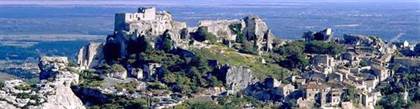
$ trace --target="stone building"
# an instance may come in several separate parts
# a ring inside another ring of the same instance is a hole
[[[319,82],[310,82],[306,85],[305,90],[305,99],[311,101],[319,103],[321,106],[326,104],[327,96],[325,96],[329,93],[330,89],[331,88]]]
[[[135,13],[117,13],[115,16],[114,31],[127,30],[128,30],[126,23],[127,24],[133,22],[135,22],[143,20],[154,20],[156,17],[156,8],[154,7],[142,7],[137,9],[139,10]]]
[[[317,66],[320,65],[324,65],[332,67],[336,66],[335,65],[335,61],[334,57],[330,56],[326,54],[318,54],[314,56],[311,61],[312,64]]]
[[[378,77],[380,81],[384,81],[386,79],[390,76],[390,72],[389,69],[386,68],[382,66],[378,66],[374,65],[371,67],[371,69],[376,76],[377,77]]]

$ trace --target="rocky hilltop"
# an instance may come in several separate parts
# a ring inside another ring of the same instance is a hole
[[[65,57],[42,57],[39,64],[39,68],[41,69],[40,76],[40,83],[36,84],[32,86],[26,83],[21,80],[14,80],[6,81],[0,91],[1,103],[2,108],[13,109],[21,108],[38,109],[58,109],[56,108],[65,109],[86,109],[81,101],[73,92],[71,88],[72,85],[78,84],[79,77],[76,70],[76,67],[72,67],[68,66],[68,59]]]
[[[158,11],[153,7],[147,8],[139,8],[136,13],[119,13],[115,15],[115,28],[114,33],[108,35],[106,42],[102,44],[92,43],[79,50],[77,63],[81,69],[85,69],[84,73],[88,73],[101,79],[88,82],[94,82],[99,84],[91,84],[86,81],[82,81],[80,87],[77,87],[75,91],[83,98],[93,97],[97,99],[102,99],[99,102],[90,100],[83,101],[90,104],[101,103],[109,103],[109,100],[114,99],[111,95],[123,95],[128,98],[133,99],[139,99],[147,97],[151,93],[157,93],[149,90],[157,88],[162,91],[166,90],[170,92],[160,96],[169,96],[176,94],[180,94],[185,97],[178,98],[164,97],[166,99],[171,99],[174,101],[166,103],[162,101],[154,102],[150,107],[160,108],[183,102],[188,99],[202,96],[206,96],[225,93],[234,94],[244,89],[249,85],[255,83],[259,79],[248,65],[242,65],[239,63],[223,62],[221,63],[217,60],[210,59],[201,52],[208,52],[217,48],[231,52],[232,56],[238,56],[238,58],[252,58],[255,63],[261,63],[258,55],[271,51],[273,47],[275,38],[266,23],[259,16],[248,16],[241,19],[227,20],[208,20],[200,21],[197,27],[187,27],[186,23],[173,20],[172,15],[165,11]],[[133,85],[129,85],[121,89],[115,85],[127,84],[136,83]],[[186,79],[185,83],[175,82],[182,78]],[[152,98],[162,100],[163,97],[157,96]],[[207,91],[198,91],[195,87],[202,89]],[[201,94],[207,92],[215,92],[206,94]],[[80,78],[92,78],[83,76]],[[128,90],[128,86],[134,88]],[[265,70],[264,67],[258,69]],[[218,55],[227,55],[223,53]],[[158,87],[167,87],[162,89]],[[207,51],[199,51],[205,49]]]
[[[39,75],[40,82],[34,85],[30,85],[20,80],[6,81],[2,86],[0,92],[0,106],[7,108],[33,108],[50,109],[54,108],[77,109],[86,108],[136,109],[151,108],[155,109],[170,108],[185,109],[192,108],[205,109],[209,108],[216,109],[228,108],[237,109],[270,108],[297,108],[372,109],[378,106],[393,106],[408,107],[412,100],[417,100],[418,82],[415,78],[419,70],[418,66],[420,53],[420,44],[414,48],[410,48],[409,43],[397,44],[386,42],[375,36],[348,34],[341,37],[335,37],[331,28],[315,32],[310,31],[303,33],[302,40],[282,41],[272,34],[267,24],[259,16],[247,16],[241,19],[223,20],[201,20],[196,27],[187,27],[185,22],[175,21],[171,14],[165,11],[158,11],[153,7],[139,8],[135,13],[116,13],[114,32],[107,36],[105,43],[91,43],[81,48],[78,53],[76,64],[71,64],[66,57],[41,57],[39,65],[41,71]],[[406,90],[405,86],[414,87]],[[396,101],[399,105],[388,102]],[[402,86],[399,81],[404,81]]]

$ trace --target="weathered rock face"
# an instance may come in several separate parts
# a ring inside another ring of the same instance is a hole
[[[31,87],[22,81],[20,80],[13,80],[5,82],[5,86],[0,91],[0,97],[3,98],[0,103],[1,107],[16,108],[21,108],[26,107],[32,109],[84,109],[85,107],[77,96],[75,96],[70,86],[78,83],[78,74],[70,70],[71,68],[68,67],[68,61],[66,57],[42,57],[40,61],[39,66],[41,70],[40,77],[41,82],[35,87]],[[28,96],[22,96],[26,94]]]
[[[208,32],[215,34],[219,39],[220,40],[225,40],[234,41],[238,38],[238,34],[234,32],[235,31],[231,29],[236,29],[232,27],[237,26],[239,26],[237,28],[240,32],[243,36],[244,34],[245,39],[254,43],[257,48],[258,51],[270,51],[273,47],[272,48],[273,40],[274,36],[267,25],[262,19],[257,16],[248,16],[242,19],[228,20],[213,20],[215,21],[208,20],[200,21],[199,23],[199,27],[204,26],[208,27]]]
[[[161,12],[156,12],[155,8],[139,8],[139,11],[136,13],[124,13],[116,14],[115,23],[115,29],[114,34],[108,36],[105,45],[106,48],[111,47],[109,48],[116,49],[111,52],[115,52],[116,57],[123,59],[127,57],[130,53],[127,52],[131,47],[136,48],[140,48],[148,45],[152,48],[162,47],[161,36],[166,34],[170,37],[169,39],[174,42],[174,48],[179,47],[184,48],[188,44],[188,40],[180,40],[185,38],[185,31],[187,27],[186,22],[180,22],[173,20],[172,15],[165,11]],[[115,57],[115,56],[108,56],[108,53],[105,53],[106,57]],[[147,41],[144,43],[140,42],[142,41]]]
[[[306,32],[305,31],[303,38],[305,38],[306,41],[310,41],[314,40],[321,41],[329,42],[330,41],[333,39],[333,32],[331,28],[327,28],[321,31],[317,32],[310,31]]]
[[[103,51],[103,44],[101,43],[96,43],[92,42],[85,46],[80,49],[77,56],[77,62],[80,68],[85,69],[87,69],[95,67],[104,63],[104,59],[102,49]]]
[[[221,69],[222,73],[224,73],[225,80],[224,81],[227,87],[226,89],[230,94],[235,93],[242,90],[246,88],[250,85],[255,83],[257,80],[253,75],[251,70],[247,68],[242,67],[228,66],[223,66]]]
[[[248,40],[254,40],[258,50],[263,51],[271,50],[272,48],[271,44],[273,35],[269,29],[267,25],[262,19],[257,16],[249,16],[244,18],[244,21],[246,25],[244,31],[243,31]],[[263,48],[264,47],[266,48]]]
[[[238,19],[234,19],[236,20],[206,20],[200,21],[198,26],[200,27],[204,26],[207,27],[208,31],[209,32],[215,34],[219,39],[223,39],[233,41],[235,41],[237,37],[237,34],[236,34],[232,31],[230,26],[232,25],[245,25],[246,24],[242,21]],[[241,28],[242,31],[243,27],[243,26]]]
[[[344,36],[343,34],[343,38],[345,42],[345,43],[350,44],[354,44],[356,45],[363,44],[367,45],[365,44],[370,44],[374,41],[367,36],[354,34],[345,34]]]

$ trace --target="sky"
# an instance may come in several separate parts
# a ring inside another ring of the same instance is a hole
[[[410,2],[419,3],[420,5],[420,0],[0,0],[0,5],[129,5],[148,4],[169,5],[190,5],[199,4],[216,5],[221,4],[219,5],[226,4],[246,4],[265,3],[269,3],[290,2]]]

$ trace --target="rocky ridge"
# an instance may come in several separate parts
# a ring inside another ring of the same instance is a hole
[[[9,109],[19,108],[40,109],[58,109],[56,108],[65,109],[86,109],[81,101],[73,92],[70,86],[78,83],[78,74],[73,71],[77,70],[77,69],[69,67],[68,64],[69,63],[66,57],[42,57],[40,61],[39,66],[41,70],[40,77],[40,83],[36,84],[36,86],[31,86],[21,80],[16,80],[6,81],[4,87],[0,89],[1,96],[0,105]]]

